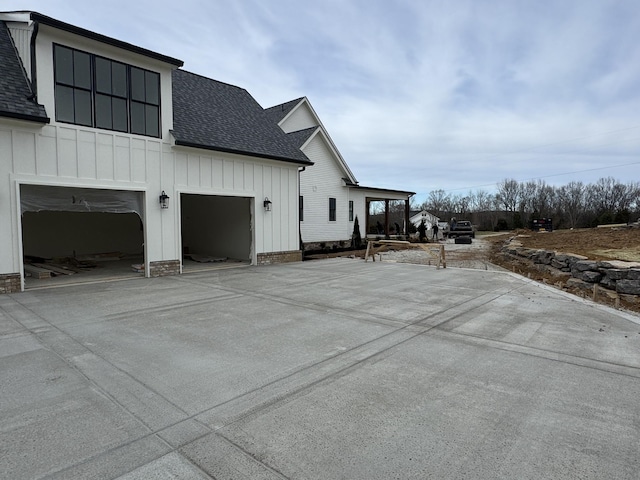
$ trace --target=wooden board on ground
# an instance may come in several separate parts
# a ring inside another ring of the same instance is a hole
[[[82,255],[75,258],[80,262],[87,261],[95,262],[102,261],[114,261],[121,260],[125,255],[121,252],[106,252],[102,253],[98,253]]]
[[[46,269],[51,271],[57,274],[71,275],[78,273],[62,266],[54,265],[47,263],[33,263],[32,265],[37,267]]]
[[[39,267],[29,264],[24,264],[24,271],[30,274],[33,278],[42,279],[51,278],[52,274],[51,270]]]

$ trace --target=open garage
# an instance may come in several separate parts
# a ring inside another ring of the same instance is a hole
[[[75,188],[41,185],[21,185],[22,239],[26,287],[43,286],[61,282],[53,278],[73,277],[73,281],[92,280],[97,276],[127,276],[144,274],[143,192],[116,190]]]
[[[252,199],[244,197],[202,195],[182,193],[181,198],[181,222],[183,261],[183,267],[188,268],[198,266],[245,262],[251,265],[254,254],[253,239]]]

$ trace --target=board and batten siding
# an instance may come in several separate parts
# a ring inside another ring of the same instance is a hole
[[[298,181],[298,169],[297,165],[252,158],[223,153],[213,153],[209,155],[194,150],[187,152],[180,151],[175,153],[174,171],[175,195],[177,199],[181,193],[243,197],[254,199],[253,216],[253,224],[247,227],[254,229],[255,253],[298,250]],[[263,203],[266,196],[272,203],[270,212],[264,211]]]
[[[254,230],[254,263],[258,253],[298,250],[298,180],[297,165],[229,154],[211,155],[200,153],[183,153],[161,140],[62,124],[32,127],[23,122],[3,121],[0,125],[0,224],[6,226],[0,230],[0,274],[22,271],[22,259],[19,196],[19,185],[24,184],[139,191],[144,195],[145,252],[147,262],[180,259],[179,196],[180,192],[210,195],[239,196],[254,199],[253,224],[246,227]],[[170,209],[159,209],[158,196],[164,190],[170,197]],[[265,212],[262,203],[266,196],[272,201],[272,211]]]
[[[28,127],[18,122],[3,122],[0,126],[0,191],[7,200],[0,203],[0,222],[8,228],[0,229],[0,242],[9,248],[0,249],[0,272],[19,271],[22,263],[20,229],[19,186],[23,184],[138,191],[144,193],[146,232],[157,232],[152,241],[146,241],[146,256],[149,261],[166,259],[169,255],[176,259],[177,251],[176,236],[167,230],[168,226],[161,216],[167,214],[158,208],[158,197],[162,187],[162,161],[172,154],[169,146],[158,139],[142,137],[138,138],[113,132],[106,132],[73,126],[49,125],[40,128]]]

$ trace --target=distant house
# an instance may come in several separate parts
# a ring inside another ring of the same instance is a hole
[[[439,217],[432,214],[425,210],[423,210],[416,212],[411,212],[410,222],[418,228],[423,220],[427,229],[431,229],[434,224],[438,224],[440,221]]]
[[[246,90],[180,70],[182,61],[33,12],[0,12],[0,226],[0,293],[24,289],[24,257],[69,257],[116,251],[138,258],[147,277],[182,273],[184,253],[230,258],[251,264],[300,260],[298,211],[299,200],[298,185],[299,171],[314,165],[300,149],[300,139],[284,132]],[[309,144],[332,145],[321,133],[309,133]],[[332,215],[347,218],[345,198],[341,197]]]
[[[301,241],[309,248],[322,244],[349,244],[353,233],[355,217],[359,219],[360,233],[363,238],[368,234],[387,234],[406,233],[406,226],[409,220],[409,200],[415,192],[361,186],[336,146],[307,98],[303,97],[266,109],[266,111],[276,124],[298,145],[307,158],[314,163],[314,167],[301,169],[299,208]],[[372,206],[375,202],[379,206],[376,221],[372,221],[374,213]],[[392,207],[394,202],[401,202],[400,212]],[[382,232],[378,231],[378,223],[382,228]],[[402,232],[397,232],[396,223]]]

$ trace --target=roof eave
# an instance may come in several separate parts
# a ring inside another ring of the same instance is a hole
[[[4,111],[0,111],[0,117],[26,121],[33,122],[41,124],[50,124],[50,117],[43,117],[35,115],[24,114],[15,112]]]
[[[399,194],[406,195],[410,197],[416,195],[416,192],[396,190],[392,189],[387,189],[374,187],[370,187],[358,185],[346,185],[352,188],[362,189],[366,190],[382,192],[394,193]]]
[[[103,43],[147,57],[178,67],[183,67],[184,61],[177,59],[125,42],[60,21],[36,12],[31,12],[31,20],[63,31],[77,35]]]
[[[301,165],[310,166],[314,164],[314,162],[284,157],[239,150],[222,147],[200,144],[192,142],[177,140],[176,138],[175,143],[176,146],[180,146],[221,152],[226,153],[236,154],[265,159],[279,161]]]

